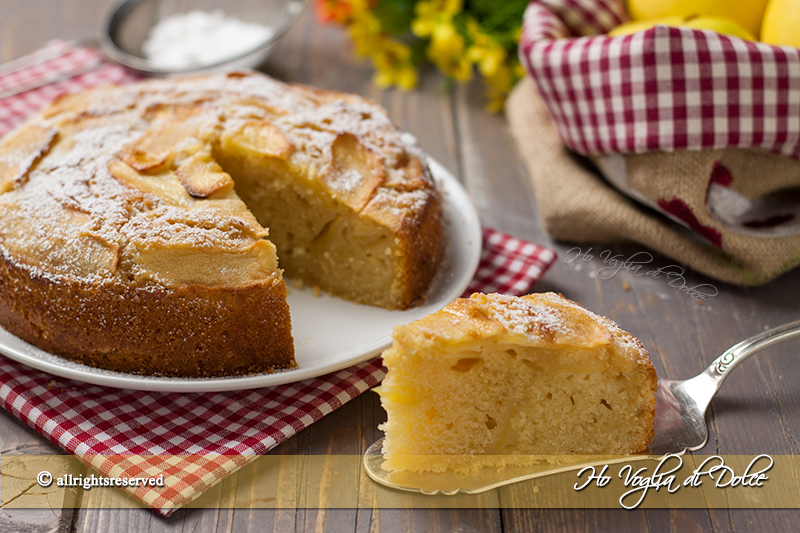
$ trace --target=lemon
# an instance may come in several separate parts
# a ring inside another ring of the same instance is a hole
[[[698,17],[687,21],[680,25],[692,28],[715,31],[722,34],[726,34],[749,40],[756,40],[755,36],[742,26],[733,20],[728,18],[720,17]]]
[[[766,43],[777,45],[787,45],[800,48],[800,0],[770,0],[763,21],[763,25],[761,31],[761,40]]]
[[[660,18],[649,20],[634,21],[628,22],[614,28],[608,32],[608,36],[616,36],[630,34],[649,29],[656,25],[679,26],[684,22],[684,19],[680,17],[663,17]]]
[[[762,19],[769,0],[628,0],[628,12],[633,20],[646,20],[674,16],[686,19],[692,17],[722,17],[732,19],[754,36],[758,36],[761,29]],[[795,1],[790,3],[796,8],[799,4]]]
[[[726,34],[749,40],[755,40],[755,38],[750,32],[734,21],[730,19],[722,17],[698,17],[687,20],[680,17],[663,17],[661,18],[643,21],[634,21],[623,24],[611,30],[607,35],[614,36],[623,35],[633,33],[651,28],[656,25],[677,26],[690,27],[690,28],[715,31],[722,34]]]

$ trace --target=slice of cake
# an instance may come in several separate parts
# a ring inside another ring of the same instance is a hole
[[[636,338],[620,329],[613,321],[597,315],[558,294],[546,293],[517,297],[494,294],[474,294],[468,299],[458,299],[440,311],[394,330],[394,345],[382,354],[388,373],[379,390],[389,420],[379,428],[385,431],[384,451],[386,469],[415,471],[474,470],[482,466],[525,464],[532,455],[563,455],[630,454],[645,450],[653,437],[656,377],[648,352]]]

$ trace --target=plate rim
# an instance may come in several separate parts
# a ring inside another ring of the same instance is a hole
[[[324,365],[307,368],[298,368],[247,376],[229,376],[206,378],[188,378],[144,376],[108,370],[81,364],[45,351],[15,336],[0,327],[0,354],[25,365],[56,376],[94,385],[123,389],[171,393],[197,393],[237,391],[284,385],[322,376],[365,362],[375,357],[391,344],[391,332],[387,337],[386,342],[377,349],[370,349],[356,355]],[[458,208],[460,214],[466,221],[463,227],[454,229],[462,234],[466,244],[464,262],[470,275],[457,280],[447,293],[460,296],[469,285],[478,267],[482,249],[482,230],[476,208],[465,188],[452,172],[428,155],[427,162],[433,177],[443,194],[445,210]],[[6,335],[12,339],[34,355],[23,352],[5,342]],[[49,360],[56,357],[63,362]]]

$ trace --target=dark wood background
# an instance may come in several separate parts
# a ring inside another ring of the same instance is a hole
[[[428,152],[460,177],[478,208],[483,224],[556,249],[561,258],[534,289],[538,291],[557,291],[614,320],[639,337],[651,352],[659,377],[680,378],[694,376],[730,345],[761,331],[800,318],[800,269],[760,288],[737,288],[689,273],[687,284],[713,283],[720,293],[702,305],[658,279],[639,278],[623,273],[605,281],[594,274],[602,265],[596,257],[589,265],[562,261],[573,244],[554,242],[540,227],[529,180],[503,117],[486,113],[481,83],[447,87],[437,72],[425,71],[415,92],[382,91],[372,86],[370,65],[355,55],[344,33],[339,28],[319,26],[310,10],[282,40],[262,70],[284,80],[362,94],[383,103],[400,127],[412,132]],[[145,509],[105,510],[0,510],[0,532],[110,532],[369,531],[603,531],[797,531],[797,510],[555,510],[551,509],[485,510],[182,510],[166,520]],[[700,454],[800,454],[800,360],[797,342],[789,342],[754,358],[733,373],[711,406],[709,443]],[[0,63],[33,51],[51,38],[91,38],[113,2],[106,0],[0,0]],[[381,435],[376,426],[386,418],[375,394],[365,393],[272,451],[285,454],[360,453]],[[58,449],[5,412],[0,410],[0,453],[59,453]],[[607,249],[627,257],[642,249],[631,245],[595,245],[594,253]],[[670,265],[671,260],[657,256],[653,267]],[[107,497],[95,490],[91,498]]]

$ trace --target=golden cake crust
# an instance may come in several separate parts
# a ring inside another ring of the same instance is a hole
[[[270,371],[295,365],[285,286],[269,234],[240,199],[233,178],[217,161],[232,151],[261,165],[303,176],[301,185],[386,232],[393,240],[394,278],[385,298],[370,303],[401,310],[419,301],[437,269],[443,253],[440,198],[420,154],[400,133],[380,106],[356,96],[283,84],[254,72],[233,73],[147,81],[119,87],[101,88],[63,97],[0,141],[0,258],[3,286],[0,290],[0,325],[45,350],[88,364],[128,372],[194,377]]]
[[[134,283],[125,284],[93,285],[84,282],[48,279],[4,260],[0,262],[0,321],[4,328],[29,343],[82,364],[136,374],[188,377],[221,376],[268,372],[293,366],[293,346],[285,286],[276,278],[273,283],[224,290],[193,285],[174,289],[138,286]],[[259,335],[244,335],[240,332],[259,332]]]
[[[649,354],[639,340],[623,330],[612,320],[596,314],[559,294],[551,293],[534,293],[519,297],[496,294],[475,293],[469,298],[457,298],[451,304],[408,325],[396,327],[395,338],[401,342],[428,336],[437,338],[441,342],[456,342],[463,337],[489,338],[517,343],[521,345],[547,348],[568,347],[589,349],[614,344],[622,358],[639,363],[650,369],[652,381],[656,379]]]

